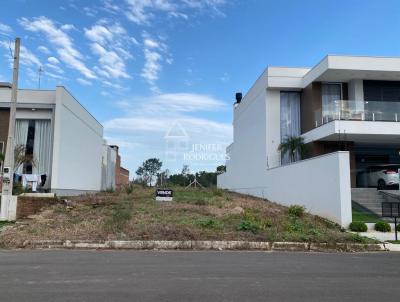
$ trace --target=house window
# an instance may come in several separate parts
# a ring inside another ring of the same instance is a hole
[[[281,92],[280,97],[280,120],[281,140],[282,143],[287,137],[293,136],[297,137],[301,135],[300,124],[300,92]],[[289,154],[281,154],[281,161],[283,165],[290,162]]]
[[[339,83],[322,83],[322,117],[324,122],[328,122],[338,118],[339,115],[340,103],[339,101],[342,100],[342,85]]]
[[[17,173],[22,174],[45,174],[49,175],[50,171],[51,149],[52,132],[50,120],[16,120],[15,137],[15,145],[23,145],[25,148],[25,154],[33,158],[34,164],[25,164],[17,168]]]

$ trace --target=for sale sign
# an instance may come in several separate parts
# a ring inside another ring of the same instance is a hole
[[[169,189],[164,189],[164,188],[162,189],[156,189],[156,200],[159,201],[172,201],[173,199],[173,190]]]

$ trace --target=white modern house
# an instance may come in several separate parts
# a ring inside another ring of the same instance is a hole
[[[48,192],[53,192],[59,195],[75,195],[87,192],[94,192],[111,188],[115,188],[116,150],[107,145],[103,137],[103,127],[63,86],[59,86],[54,90],[18,90],[16,118],[15,144],[25,146],[26,152],[34,158],[35,164],[26,163],[20,166],[16,172],[20,175],[45,175],[45,181],[42,189]],[[1,83],[0,88],[0,152],[5,152],[7,142],[11,95],[11,84]]]
[[[230,159],[227,163],[227,172],[218,176],[218,187],[265,198],[287,205],[294,204],[304,205],[311,212],[328,218],[344,226],[348,225],[352,220],[351,207],[352,195],[358,187],[364,187],[363,176],[371,166],[394,164],[400,164],[400,57],[333,56],[329,55],[312,68],[268,67],[257,80],[242,100],[235,103],[233,124],[234,132],[234,141],[227,149]],[[307,144],[308,152],[306,159],[290,163],[288,156],[279,152],[279,145],[289,136],[301,136]]]

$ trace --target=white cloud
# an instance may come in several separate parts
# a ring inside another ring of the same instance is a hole
[[[91,17],[95,17],[97,14],[98,13],[97,10],[91,7],[84,7],[83,10],[86,16]]]
[[[49,54],[51,53],[49,49],[47,47],[43,46],[39,46],[37,49],[38,51],[44,54]]]
[[[6,36],[10,35],[13,31],[11,27],[5,24],[1,23],[0,24],[0,33],[4,35],[8,35]]]
[[[133,58],[129,50],[123,47],[129,47],[130,38],[127,32],[119,23],[109,24],[106,22],[102,22],[92,26],[91,28],[85,28],[85,36],[92,42],[90,43],[92,53],[98,56],[99,65],[94,70],[101,76],[111,79],[126,78],[130,78],[126,70],[126,60]]]
[[[126,72],[126,67],[124,62],[118,54],[114,51],[110,50],[106,50],[104,47],[97,43],[91,43],[91,49],[93,53],[99,56],[99,62],[101,65],[103,70],[107,72],[109,76],[114,79],[123,78],[131,78]]]
[[[208,95],[201,94],[187,93],[171,93],[167,94],[162,94],[142,99],[142,110],[145,110],[147,112],[156,112],[165,111],[175,113],[193,112],[206,111],[215,111],[226,110],[227,108],[226,104],[221,100],[219,100]]]
[[[48,57],[48,59],[47,59],[49,63],[54,64],[59,64],[60,63],[58,59],[54,57]]]
[[[156,11],[173,12],[176,10],[176,5],[167,0],[126,0],[128,5],[128,9],[126,13],[127,18],[137,24],[143,25],[144,24],[148,24],[153,15],[152,11]]]
[[[65,24],[61,26],[60,29],[64,31],[69,31],[74,29],[75,30],[76,30],[75,26],[72,24]]]
[[[154,38],[150,37],[148,33],[143,33],[143,42],[144,48],[143,50],[145,62],[143,69],[142,67],[141,77],[149,84],[151,89],[156,92],[159,92],[159,88],[157,87],[156,82],[159,78],[159,75],[162,69],[162,63],[164,60],[163,56],[167,51],[167,46],[163,42],[155,40]]]
[[[41,17],[34,18],[30,20],[26,18],[22,18],[18,20],[21,25],[27,30],[32,32],[43,33],[56,50],[58,54],[60,59],[71,68],[77,70],[87,78],[92,79],[97,78],[93,71],[88,68],[83,61],[83,56],[74,46],[72,38],[60,27],[57,27],[55,23],[51,20],[43,16]]]
[[[77,78],[77,82],[81,84],[82,85],[87,86],[91,86],[92,84],[91,82],[82,78]]]
[[[125,12],[128,19],[137,24],[142,25],[150,25],[151,21],[154,17],[154,12],[163,12],[167,14],[168,17],[179,18],[186,20],[190,18],[186,11],[203,11],[207,10],[219,15],[223,15],[220,9],[222,6],[226,4],[226,0],[125,0],[129,8]]]
[[[121,10],[120,6],[114,4],[112,0],[103,0],[103,4],[100,8],[107,12],[111,14],[115,14],[120,12]]]
[[[33,67],[31,66],[35,66],[38,67],[42,65],[38,57],[35,55],[28,49],[23,45],[21,45],[20,48],[20,63],[23,65]],[[13,51],[13,47],[14,46],[10,45],[10,42],[4,41],[0,41],[0,46],[6,50],[9,51],[10,47],[11,47]],[[9,55],[6,57],[8,57],[10,62],[12,62],[12,58],[8,52]]]
[[[217,112],[227,110],[229,107],[223,101],[208,95],[189,93],[172,93],[146,97],[138,97],[120,102],[117,104],[125,112],[124,116],[114,118],[109,120],[104,123],[105,129],[109,142],[121,144],[135,142],[134,146],[126,145],[130,153],[135,153],[134,157],[128,158],[132,169],[136,169],[138,164],[147,158],[156,156],[163,159],[166,149],[166,142],[165,138],[171,128],[177,123],[182,127],[187,134],[191,143],[214,144],[222,144],[224,147],[230,143],[232,138],[232,128],[231,123],[220,122],[198,116],[199,112]],[[213,169],[217,163],[216,161],[211,161],[206,163],[203,168],[208,169]],[[176,163],[165,163],[172,168],[176,166],[182,167],[183,162],[178,160]],[[191,164],[205,164],[199,162]]]
[[[64,70],[57,65],[51,64],[52,63],[48,63],[47,62],[46,67],[51,69],[56,72],[60,74],[64,74]]]
[[[24,64],[30,66],[36,66],[38,67],[42,65],[42,64],[38,58],[38,57],[33,54],[30,50],[25,47],[26,46],[21,45],[20,52],[20,56],[21,64]]]

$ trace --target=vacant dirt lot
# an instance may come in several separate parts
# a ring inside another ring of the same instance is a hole
[[[163,240],[232,240],[277,241],[333,242],[370,242],[365,238],[344,232],[335,224],[297,209],[290,209],[271,202],[215,189],[206,190],[174,188],[174,202],[156,202],[154,196],[154,188],[135,187],[131,195],[125,191],[82,196],[70,199],[66,202],[46,207],[38,214],[3,228],[0,234],[0,245],[4,247],[13,247],[20,246],[24,240],[44,239],[75,240],[148,240],[152,239]]]

